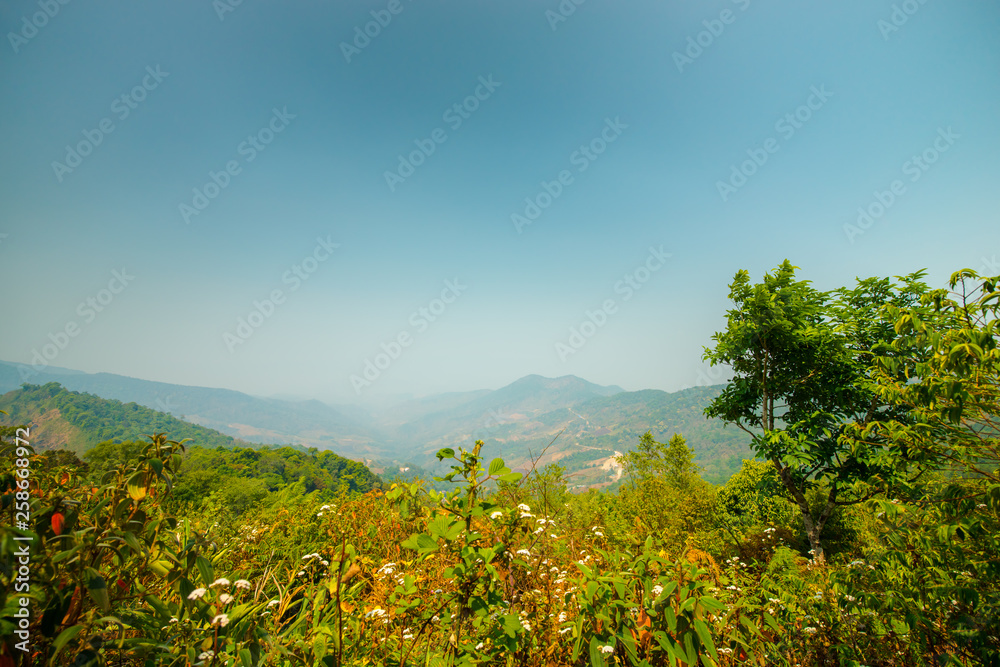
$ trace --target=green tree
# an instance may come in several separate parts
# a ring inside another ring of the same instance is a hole
[[[786,260],[758,284],[751,284],[748,272],[739,271],[729,289],[735,307],[728,312],[728,329],[713,336],[716,346],[705,351],[705,358],[715,364],[729,364],[734,378],[704,412],[710,417],[718,417],[750,433],[754,452],[772,462],[790,498],[797,505],[816,560],[825,560],[821,533],[836,507],[864,501],[908,471],[904,458],[885,456],[889,441],[882,437],[860,441],[852,435],[878,422],[907,421],[906,410],[888,403],[869,383],[875,351],[895,339],[894,321],[884,306],[909,307],[926,291],[919,272],[894,280],[873,278],[859,281],[856,288],[824,293],[795,278],[795,268]],[[825,499],[815,511],[807,496],[815,488],[824,488]]]
[[[675,434],[668,443],[656,442],[648,430],[641,438],[637,448],[622,457],[623,474],[628,480],[619,493],[619,509],[628,529],[636,533],[635,538],[641,542],[647,535],[655,535],[680,551],[686,544],[687,538],[706,526],[713,510],[714,496],[711,486],[699,477],[699,468],[693,463],[694,453],[680,434]]]

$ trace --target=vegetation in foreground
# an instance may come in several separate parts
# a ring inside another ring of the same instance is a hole
[[[856,287],[822,294],[796,278],[787,262],[754,286],[742,271],[732,285],[733,311],[706,358],[732,367],[735,376],[707,413],[747,430],[760,461],[749,461],[721,488],[703,482],[682,436],[661,444],[648,434],[625,462],[627,481],[618,494],[568,494],[562,469],[553,465],[522,478],[476,443],[467,450],[438,452],[452,464],[453,491],[439,492],[411,482],[368,490],[275,478],[260,496],[233,504],[220,485],[201,498],[178,492],[194,488],[183,472],[185,445],[158,434],[123,461],[93,455],[86,465],[65,451],[36,454],[8,429],[0,447],[5,467],[0,486],[7,526],[27,509],[31,531],[4,527],[0,539],[1,665],[539,665],[1000,665],[1000,518],[997,282],[964,270],[953,277],[950,290],[928,290],[919,276],[861,281]],[[32,537],[27,591],[19,589],[19,537]],[[28,599],[27,644],[19,637],[21,597]],[[27,489],[19,485],[22,466],[31,470]]]

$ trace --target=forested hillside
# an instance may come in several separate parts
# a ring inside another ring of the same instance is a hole
[[[946,289],[931,290],[918,273],[821,293],[785,262],[757,284],[740,271],[729,289],[733,307],[707,356],[732,368],[734,379],[722,388],[695,389],[689,400],[708,400],[703,414],[744,430],[754,454],[721,486],[705,481],[685,436],[642,433],[619,460],[624,472],[617,490],[571,493],[567,470],[557,460],[517,473],[482,440],[435,453],[448,473],[436,480],[443,491],[410,479],[386,486],[360,465],[317,450],[188,447],[165,436],[97,444],[80,459],[67,450],[34,451],[47,425],[0,429],[0,491],[6,521],[0,533],[0,664],[149,667],[393,666],[660,667],[812,666],[923,667],[1000,665],[1000,281],[959,271]],[[577,420],[686,418],[694,429],[700,423],[691,408],[642,393],[616,403],[616,395],[593,398]],[[26,390],[63,411],[80,401],[54,384]]]
[[[57,383],[51,382],[41,386],[32,384],[0,396],[0,410],[7,412],[14,423],[45,425],[37,430],[39,438],[35,445],[41,449],[62,448],[81,454],[100,442],[112,440],[117,441],[139,440],[145,435],[168,432],[178,439],[190,438],[192,442],[204,447],[232,447],[249,444],[205,427],[195,425],[137,404],[104,399],[90,394],[68,391]]]

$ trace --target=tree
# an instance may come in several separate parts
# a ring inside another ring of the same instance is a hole
[[[628,529],[637,533],[640,541],[647,535],[655,534],[669,544],[673,543],[683,548],[685,539],[704,527],[711,516],[714,497],[711,487],[698,476],[699,468],[693,463],[694,453],[680,434],[675,434],[668,443],[656,442],[648,430],[641,438],[637,448],[622,457],[623,473],[629,481],[619,492],[618,505]]]
[[[705,358],[715,364],[730,364],[734,378],[705,411],[708,417],[719,417],[751,434],[753,451],[773,464],[789,497],[797,505],[816,560],[825,560],[821,532],[837,506],[858,503],[881,491],[909,468],[899,457],[884,456],[890,443],[884,437],[861,441],[853,435],[876,422],[907,421],[906,410],[887,403],[868,383],[876,350],[895,339],[894,322],[885,307],[888,303],[903,308],[913,305],[926,290],[919,272],[894,280],[873,278],[859,281],[856,288],[821,293],[807,282],[795,280],[795,268],[786,260],[760,283],[752,286],[747,271],[739,271],[729,289],[735,308],[729,311],[727,330],[714,334],[715,348],[706,348]],[[826,498],[815,513],[806,498],[809,490],[821,488]]]

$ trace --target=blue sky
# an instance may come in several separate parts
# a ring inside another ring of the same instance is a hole
[[[0,5],[0,143],[0,302],[7,317],[0,358],[178,383],[357,402],[397,395],[499,387],[527,374],[576,375],[603,384],[675,390],[703,379],[702,349],[724,322],[729,282],[739,268],[757,278],[787,258],[821,289],[927,268],[934,283],[963,266],[997,272],[1000,132],[1000,5],[967,0],[802,2],[548,1],[466,2],[190,2],[100,3],[13,0]],[[859,207],[874,215],[858,226]]]

